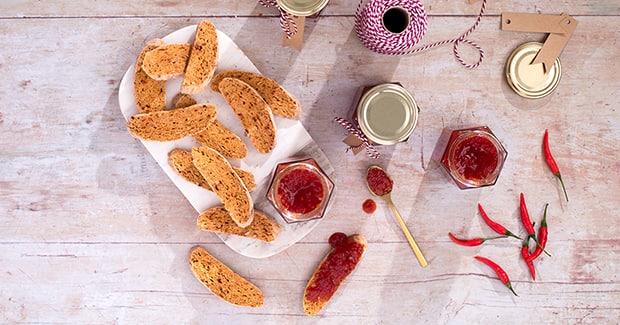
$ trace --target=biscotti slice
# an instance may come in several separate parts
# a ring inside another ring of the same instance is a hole
[[[347,237],[344,233],[335,233],[330,236],[329,242],[332,248],[318,266],[306,286],[303,301],[304,312],[310,316],[315,315],[321,311],[322,309],[333,296],[342,284],[358,265],[362,258],[367,247],[367,241],[362,235],[356,234]]]
[[[274,80],[260,74],[238,70],[227,70],[219,73],[213,77],[210,87],[214,92],[219,92],[219,82],[225,78],[234,78],[242,80],[254,88],[261,96],[269,106],[274,114],[280,116],[291,119],[299,120],[301,118],[302,110],[301,106],[297,99]]]
[[[181,87],[181,92],[189,94],[195,94],[203,91],[207,86],[212,77],[217,66],[218,52],[218,44],[217,31],[214,25],[207,20],[203,20],[197,26],[195,39],[190,54],[189,59]]]
[[[191,250],[189,262],[192,271],[198,280],[212,292],[216,296],[229,303],[240,306],[255,307],[261,307],[264,303],[264,296],[260,289],[225,265],[200,246],[196,246]]]
[[[147,73],[143,71],[142,66],[146,53],[163,45],[163,40],[159,39],[156,39],[149,42],[143,49],[138,57],[135,67],[134,82],[134,96],[136,105],[140,113],[146,113],[164,110],[166,107],[166,85],[165,81],[152,79]]]
[[[202,131],[192,135],[200,144],[213,148],[223,155],[224,157],[234,159],[244,159],[247,155],[247,147],[243,141],[238,136],[219,121],[215,120],[209,127]],[[188,94],[178,93],[173,99],[173,106],[176,108],[186,107],[197,103],[192,96]]]
[[[197,102],[192,96],[188,94],[179,93],[174,96],[172,100],[172,104],[173,108],[181,108],[191,106],[197,104]]]
[[[206,180],[209,185],[221,201],[235,223],[241,227],[246,227],[252,222],[254,213],[253,202],[248,190],[227,160],[215,150],[208,147],[193,147],[192,152],[193,163]]]
[[[197,104],[185,108],[148,113],[138,114],[131,117],[127,123],[127,127],[132,135],[140,139],[156,141],[170,141],[179,139],[191,134],[197,133],[203,130],[216,119],[217,111],[214,105],[210,104]]]
[[[193,163],[191,152],[177,148],[169,152],[168,157],[168,162],[174,171],[186,180],[203,188],[212,191],[212,190],[206,180],[195,166]],[[232,168],[240,178],[248,190],[251,191],[255,189],[256,185],[254,176],[251,172],[235,167]]]
[[[275,147],[276,133],[276,128],[271,110],[255,89],[243,81],[233,78],[225,78],[220,81],[219,86],[220,91],[229,105],[233,110],[244,128],[246,134],[258,152],[263,153],[268,153]]]
[[[215,120],[211,125],[202,131],[192,135],[201,144],[213,148],[227,158],[238,159],[242,159],[246,157],[248,152],[246,144],[234,133],[218,120]]]
[[[200,230],[230,234],[259,240],[267,242],[271,242],[275,240],[278,235],[281,231],[281,226],[265,213],[257,210],[254,213],[254,218],[251,224],[244,228],[237,226],[232,220],[227,210],[222,206],[218,206],[209,209],[200,214],[197,220],[197,225]]]
[[[190,54],[191,44],[169,44],[161,46],[146,53],[142,65],[142,69],[152,78],[156,80],[168,80],[181,75],[184,73],[187,65]]]

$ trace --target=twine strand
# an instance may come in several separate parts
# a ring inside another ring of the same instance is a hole
[[[335,117],[334,120],[347,130],[350,133],[357,137],[361,141],[364,146],[365,144],[365,149],[369,157],[374,159],[379,158],[381,154],[377,150],[370,142],[361,130],[350,122],[344,119],[339,117]],[[353,149],[353,147],[349,147],[346,151]]]
[[[297,25],[293,19],[293,15],[292,15],[284,10],[278,5],[276,0],[257,0],[259,4],[263,5],[263,6],[268,8],[270,7],[274,7],[278,9],[280,13],[279,22],[281,29],[285,32],[287,39],[290,39],[297,33],[298,29]]]

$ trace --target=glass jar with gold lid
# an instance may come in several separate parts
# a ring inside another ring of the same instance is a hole
[[[536,42],[529,42],[521,45],[512,52],[507,61],[505,71],[507,81],[511,88],[519,95],[523,97],[535,99],[544,97],[552,93],[557,87],[559,83],[561,75],[561,65],[558,57],[551,66],[546,67],[541,63],[532,64],[543,45],[542,43]]]

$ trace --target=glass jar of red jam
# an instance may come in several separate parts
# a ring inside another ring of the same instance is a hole
[[[477,127],[454,130],[448,129],[443,131],[445,135],[448,130],[449,137],[440,162],[443,167],[455,182],[460,189],[476,188],[493,185],[497,182],[507,156],[507,152],[500,142],[487,126],[479,126]]]
[[[393,82],[361,87],[356,94],[356,99],[352,106],[352,119],[372,144],[391,145],[401,142],[406,142],[415,129],[417,123],[419,110],[414,98],[399,82]]]
[[[267,198],[287,223],[307,221],[323,217],[327,209],[334,187],[333,183],[316,162],[313,158],[307,158],[279,163],[276,167],[267,193]]]

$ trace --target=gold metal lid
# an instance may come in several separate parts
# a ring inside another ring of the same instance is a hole
[[[277,4],[285,11],[296,16],[310,16],[322,10],[327,4],[329,0],[277,0]]]
[[[551,65],[546,73],[542,63],[530,64],[534,59],[544,44],[537,42],[529,42],[521,45],[512,52],[507,61],[505,74],[508,83],[515,92],[519,95],[526,98],[541,98],[548,95],[555,90],[559,83],[561,75],[561,66],[559,58]]]
[[[371,141],[379,144],[388,145],[404,141],[411,135],[417,123],[418,115],[418,109],[414,99],[408,91],[399,85],[390,83],[375,86],[366,92],[360,99],[357,109],[357,113],[358,123],[362,131]]]

